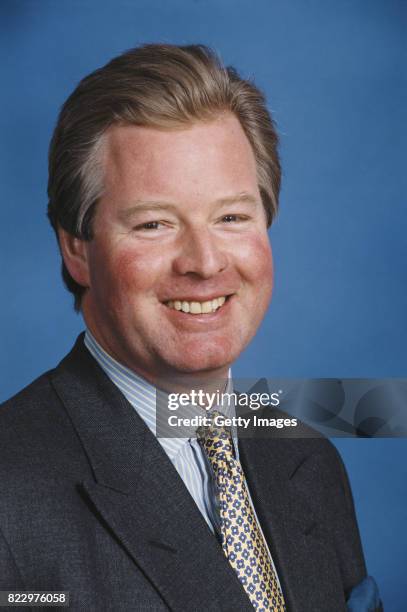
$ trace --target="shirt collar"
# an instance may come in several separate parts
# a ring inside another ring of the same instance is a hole
[[[117,386],[157,439],[171,460],[176,456],[184,445],[188,443],[191,437],[157,437],[156,409],[157,401],[157,388],[142,377],[117,361],[102,348],[87,328],[86,330],[84,343],[91,354],[112,382]],[[214,406],[209,413],[213,410],[218,410],[228,417],[235,417],[235,406],[232,401],[224,406]],[[193,416],[205,414],[202,407],[191,405],[183,408],[183,415]],[[232,393],[233,388],[230,368],[225,392]],[[237,435],[234,427],[232,430],[235,448],[237,448]],[[166,432],[160,424],[159,430],[160,434]]]

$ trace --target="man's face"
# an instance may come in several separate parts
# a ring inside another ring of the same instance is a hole
[[[266,217],[258,189],[254,156],[248,141],[237,119],[230,113],[210,122],[199,122],[183,129],[169,131],[133,126],[114,126],[108,134],[104,154],[105,192],[97,206],[94,222],[94,239],[84,244],[87,288],[83,301],[83,312],[87,324],[97,340],[114,357],[150,380],[185,373],[223,375],[253,336],[268,306],[272,289],[272,258],[267,232]]]

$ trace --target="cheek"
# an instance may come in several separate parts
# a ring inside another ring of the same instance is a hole
[[[123,245],[119,248],[111,249],[111,255],[105,263],[105,274],[107,282],[106,290],[110,290],[115,294],[116,299],[134,297],[139,294],[142,297],[148,296],[149,291],[154,289],[157,283],[157,279],[160,279],[165,272],[166,260],[161,251],[138,245]]]
[[[246,279],[255,286],[260,291],[267,294],[271,294],[273,283],[273,263],[271,247],[267,236],[261,236],[257,235],[249,235],[242,243],[242,247],[240,251],[240,256]]]

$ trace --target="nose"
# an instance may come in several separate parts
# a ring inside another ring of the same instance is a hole
[[[190,229],[186,230],[181,242],[179,252],[173,262],[173,267],[176,273],[182,275],[195,275],[203,279],[208,279],[223,271],[227,267],[228,263],[227,255],[222,248],[222,246],[216,242],[216,237],[212,235],[209,231],[201,227],[201,228]]]

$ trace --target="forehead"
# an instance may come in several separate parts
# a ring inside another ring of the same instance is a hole
[[[135,190],[138,196],[154,195],[158,196],[167,195],[173,199],[185,195],[227,197],[230,191],[257,191],[256,166],[252,148],[237,118],[229,113],[209,122],[197,122],[183,129],[165,130],[147,127],[133,126],[114,126],[108,131],[105,142],[104,159],[105,193],[126,199]]]

